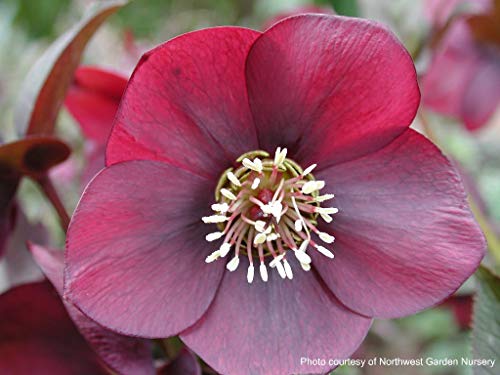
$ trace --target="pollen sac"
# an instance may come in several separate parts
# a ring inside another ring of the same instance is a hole
[[[320,191],[325,188],[325,181],[316,180],[311,172],[317,164],[310,165],[304,170],[294,161],[286,157],[287,149],[278,148],[273,156],[264,151],[253,151],[245,154],[236,160],[237,167],[227,170],[222,174],[215,192],[216,202],[211,206],[214,212],[212,216],[202,217],[203,223],[214,226],[214,231],[205,238],[212,243],[222,238],[220,246],[207,255],[206,262],[211,263],[225,257],[231,252],[226,268],[231,272],[235,271],[240,263],[240,257],[247,257],[249,262],[247,274],[247,283],[253,283],[255,273],[253,261],[258,259],[260,278],[265,282],[269,281],[266,263],[284,280],[293,278],[292,266],[286,259],[287,255],[295,256],[304,271],[310,271],[311,258],[307,253],[308,249],[313,249],[328,259],[333,259],[333,251],[314,241],[320,241],[326,245],[331,245],[335,238],[332,234],[317,229],[318,219],[331,223],[338,209],[330,206],[321,206],[322,202],[332,199],[334,195],[330,193],[320,195]]]

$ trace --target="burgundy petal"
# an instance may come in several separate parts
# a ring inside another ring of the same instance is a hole
[[[326,283],[338,298],[348,307],[368,316],[388,318],[412,314],[437,303],[452,293],[474,272],[484,255],[486,242],[468,207],[466,196],[459,177],[448,161],[434,145],[413,130],[409,130],[385,148],[365,157],[323,171],[317,175],[336,195],[334,203],[340,210],[332,224],[324,225],[322,229],[335,235],[336,240],[332,247],[335,254],[335,260],[327,259],[315,251],[311,252],[313,263]]]
[[[463,98],[461,118],[462,117],[468,130],[476,130],[486,123],[500,106],[500,52],[498,52],[496,57],[492,56],[489,58],[484,58],[477,70],[477,74],[471,79],[470,84]]]
[[[65,303],[65,307],[79,330],[91,346],[108,366],[119,373],[127,374],[154,374],[154,369],[152,360],[151,341],[120,335],[106,329],[94,322],[84,315],[70,303]],[[37,262],[56,289],[62,296],[63,285],[64,255],[63,251],[54,250],[48,249],[38,245],[30,244],[30,249],[34,257]]]
[[[68,315],[57,293],[48,282],[38,282],[15,287],[4,294],[0,295],[0,356],[0,374],[37,374],[66,375],[109,374],[99,362],[98,358],[81,336]]]
[[[109,328],[122,333],[147,337],[165,337],[173,335],[191,325],[205,312],[213,298],[223,273],[224,264],[210,265],[205,264],[205,257],[212,251],[204,239],[205,234],[211,229],[200,221],[215,189],[210,182],[188,172],[161,162],[147,161],[131,161],[117,164],[103,170],[89,185],[83,195],[74,215],[68,232],[66,257],[65,290],[67,297],[92,319]]]
[[[295,273],[292,280],[282,280],[275,270],[270,269],[269,280],[265,284],[257,275],[252,284],[248,284],[246,278],[247,269],[242,264],[234,273],[226,273],[213,303],[203,317],[192,327],[181,334],[181,339],[205,361],[218,372],[226,374],[279,374],[302,373],[324,373],[335,366],[327,360],[346,358],[356,350],[367,333],[371,320],[349,310],[339,303],[314,272],[304,272],[294,259],[289,259]],[[327,362],[325,366],[301,363],[301,357],[316,358],[325,358]]]
[[[201,375],[202,373],[201,368],[198,362],[196,356],[192,352],[187,349],[183,348],[176,358],[163,366],[158,370],[157,375]]]
[[[112,127],[113,121],[123,93],[127,84],[127,79],[119,75],[94,67],[81,67],[76,70],[74,79],[68,91],[65,101],[65,106],[78,122],[86,138],[90,139],[99,144],[103,144],[107,141]]]
[[[223,170],[243,153],[259,148],[247,98],[244,71],[244,63],[250,46],[260,33],[252,30],[234,27],[217,27],[193,32],[179,36],[154,49],[143,56],[131,78],[118,114],[107,149],[107,165],[121,161],[139,159],[161,160],[202,175],[218,177]]]
[[[383,147],[404,131],[414,118],[420,99],[414,66],[408,53],[392,33],[377,23],[365,20],[324,15],[308,15],[288,18],[269,29],[254,43],[247,60],[247,80],[250,104],[257,128],[261,148],[272,152],[278,146],[287,146],[294,159],[305,164],[317,161],[323,167],[360,156]]]

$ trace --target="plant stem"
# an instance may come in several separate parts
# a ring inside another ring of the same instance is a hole
[[[66,234],[70,221],[70,217],[67,212],[61,200],[48,175],[45,175],[36,179],[37,182],[41,188],[45,195],[51,203],[56,211],[59,217],[61,225]]]

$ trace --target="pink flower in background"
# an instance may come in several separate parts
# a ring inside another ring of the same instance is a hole
[[[65,106],[78,123],[83,133],[85,140],[86,165],[82,177],[82,184],[84,187],[96,173],[104,167],[105,146],[112,127],[114,118],[127,83],[127,78],[97,67],[83,66],[76,70],[74,79],[65,98]]]
[[[92,180],[80,200],[68,232],[65,277],[65,296],[88,316],[104,326],[125,334],[154,338],[177,335],[218,372],[236,374],[261,373],[324,373],[332,367],[299,362],[303,356],[342,359],[352,354],[365,337],[373,317],[389,318],[408,315],[436,304],[454,292],[473,273],[484,254],[485,242],[470,212],[459,177],[447,159],[426,139],[409,128],[421,100],[411,57],[391,32],[371,21],[323,15],[307,15],[288,18],[262,33],[237,27],[212,28],[181,35],[145,54],[128,83],[106,150],[107,167]]]
[[[467,129],[473,131],[483,127],[499,107],[500,97],[500,7],[496,1],[496,8],[492,2],[490,7],[479,7],[483,13],[456,16],[444,33],[435,49],[432,60],[423,80],[423,104],[437,112],[454,117],[464,122]],[[475,2],[480,5],[486,2]]]

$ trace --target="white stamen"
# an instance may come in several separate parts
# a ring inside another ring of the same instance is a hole
[[[239,257],[237,256],[235,256],[227,263],[226,268],[231,272],[235,271],[237,268],[239,264]]]
[[[306,264],[310,264],[312,260],[311,259],[309,255],[303,251],[299,250],[295,250],[294,253],[297,259],[301,263]]]
[[[273,201],[266,204],[261,207],[261,208],[264,213],[265,214],[269,215],[270,214],[274,217],[275,217],[278,222],[280,221],[283,208],[283,206],[281,202],[277,201]]]
[[[323,202],[330,199],[334,198],[334,194],[326,194],[319,196],[313,200],[319,203]]]
[[[218,250],[216,250],[206,257],[205,262],[207,263],[211,263],[216,260],[220,257],[220,251]]]
[[[303,241],[298,250],[299,251],[303,252],[305,253],[310,242],[310,240],[306,239],[308,240]]]
[[[302,231],[302,221],[301,219],[297,219],[294,223],[294,228],[296,232],[298,232]]]
[[[229,218],[225,216],[221,215],[211,215],[213,216],[203,217],[202,216],[202,221],[207,224],[210,223],[221,223],[227,221]]]
[[[290,280],[293,279],[293,274],[292,269],[290,265],[287,261],[286,259],[283,260],[284,268],[286,275]]]
[[[251,189],[254,190],[259,186],[261,180],[258,177],[254,179],[251,186]]]
[[[316,249],[322,254],[329,258],[333,259],[334,258],[334,254],[331,251],[324,247],[319,245],[315,245]]]
[[[285,254],[283,253],[274,258],[269,264],[270,267],[272,268],[276,267],[277,262],[278,263],[284,258]]]
[[[250,285],[253,281],[254,277],[254,267],[252,263],[251,263],[248,268],[247,275],[247,280]]]
[[[283,208],[283,207],[282,203],[277,201],[278,202],[274,202],[271,213],[276,219],[278,223],[280,221]]]
[[[261,279],[265,282],[269,281],[268,280],[268,275],[267,268],[263,262],[262,262],[259,269],[260,271]]]
[[[213,209],[211,210],[222,213],[226,213],[228,210],[229,209],[229,205],[226,203],[215,203],[217,204],[212,204],[211,208]]]
[[[286,272],[281,262],[279,261],[275,264],[278,272],[282,279],[285,279],[286,277]]]
[[[333,220],[333,218],[327,214],[321,213],[320,214],[321,218],[327,223],[331,223]]]
[[[224,257],[231,258],[224,262],[228,271],[233,272],[239,267],[241,253],[249,257],[247,273],[247,283],[252,284],[256,276],[255,261],[260,261],[259,269],[260,277],[265,283],[269,280],[268,267],[275,268],[282,279],[293,279],[294,269],[285,254],[292,250],[303,271],[310,271],[312,259],[308,250],[310,245],[325,257],[334,258],[333,252],[327,248],[317,244],[312,240],[311,235],[315,234],[319,237],[318,242],[326,245],[334,242],[335,238],[330,233],[318,231],[316,215],[328,223],[333,222],[332,215],[340,211],[334,207],[321,207],[322,202],[332,199],[334,195],[329,193],[320,195],[319,191],[325,187],[325,181],[314,180],[312,173],[318,165],[312,164],[297,175],[293,162],[287,158],[287,149],[279,147],[275,150],[274,159],[264,152],[247,153],[247,155],[264,155],[262,160],[255,156],[244,158],[239,167],[227,171],[217,187],[218,202],[211,205],[214,215],[202,217],[203,222],[209,224],[219,224],[219,228],[204,237],[209,243],[223,239],[219,249],[206,256],[205,262],[210,263]],[[260,190],[265,190],[266,194],[261,197]],[[272,196],[271,200],[266,196],[269,191]]]
[[[255,229],[259,232],[264,232],[266,224],[265,222],[261,220],[256,220],[254,224]]]
[[[319,232],[318,235],[320,239],[326,243],[330,244],[334,242],[335,238],[335,237],[330,235],[327,233],[323,232]]]
[[[320,180],[316,181],[312,180],[314,181],[309,181],[307,182],[303,185],[301,190],[303,194],[310,194],[314,192],[315,191],[321,190],[325,185],[325,182]]]
[[[261,173],[263,169],[263,165],[261,160],[258,158],[254,158],[253,162],[255,167],[257,168],[257,172]]]
[[[230,172],[228,172],[227,175],[228,179],[235,185],[239,187],[241,187],[241,183],[234,173]]]
[[[306,271],[310,271],[311,267],[310,264],[300,263],[303,270]]]
[[[225,197],[231,200],[236,200],[236,196],[229,190],[224,188],[223,187],[220,191],[221,194]]]
[[[266,241],[266,237],[267,237],[265,233],[258,233],[255,237],[253,242],[255,246],[263,243]]]
[[[316,168],[317,164],[313,164],[308,167],[302,172],[302,176],[305,176],[312,172],[312,170],[314,170]]]
[[[224,232],[214,232],[206,235],[206,241],[211,242],[221,238],[224,234]]]
[[[231,248],[231,244],[229,243],[223,243],[220,248],[219,251],[220,251],[220,255],[221,257],[225,257],[229,252]]]
[[[280,147],[278,147],[275,154],[274,162],[273,164],[278,167],[279,167],[282,165],[286,158],[287,153],[287,149],[285,147],[282,151]]]
[[[338,208],[332,207],[316,207],[314,211],[320,214],[324,214],[331,215],[335,214],[339,212]]]
[[[280,235],[276,233],[272,233],[268,235],[267,236],[266,241],[274,241],[280,237]]]
[[[262,163],[260,159],[256,158],[252,162],[250,159],[246,158],[244,158],[242,162],[243,166],[256,172],[261,173],[263,168],[262,165]]]

